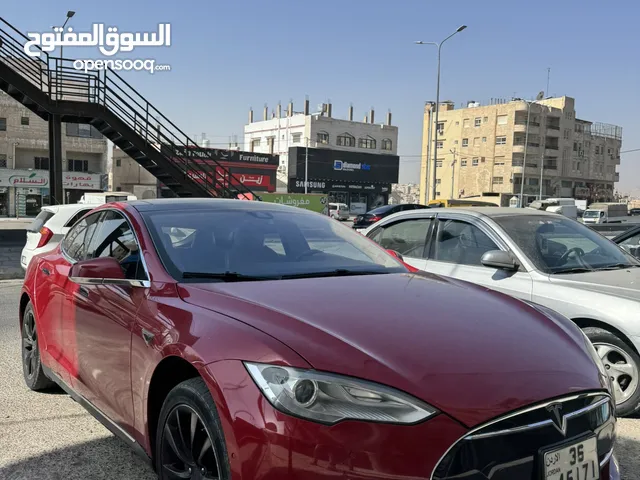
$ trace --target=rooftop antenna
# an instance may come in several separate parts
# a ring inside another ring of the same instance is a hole
[[[547,80],[546,91],[549,96],[549,88],[550,76],[550,72],[551,68],[547,68]]]

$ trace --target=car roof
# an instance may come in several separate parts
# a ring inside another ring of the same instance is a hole
[[[314,212],[297,207],[268,202],[233,199],[203,198],[163,198],[159,199],[136,200],[124,202],[115,202],[113,203],[124,209],[133,208],[140,212],[167,211],[174,211],[187,209],[192,210],[233,209],[241,211],[270,211],[279,210],[285,212],[290,212],[292,208],[303,213],[314,214]]]
[[[526,215],[537,215],[558,216],[558,214],[550,212],[528,208],[500,207],[471,207],[430,208],[424,213],[428,212],[430,214],[434,212],[445,213],[454,213],[456,212],[463,213],[478,217],[482,216],[491,217],[519,216]]]

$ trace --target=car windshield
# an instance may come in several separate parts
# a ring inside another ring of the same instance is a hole
[[[625,252],[612,242],[589,228],[576,221],[562,217],[558,218],[544,215],[508,215],[510,216],[494,217],[495,221],[517,245],[539,271],[551,274],[633,267],[640,267],[640,263],[632,256]]]
[[[586,212],[585,210],[583,217],[590,218],[597,218],[599,217],[601,212],[596,210],[587,210]]]
[[[254,211],[246,209],[217,209],[151,212],[143,214],[158,251],[166,267],[175,278],[214,279],[220,276],[222,280],[280,279],[287,278],[340,275],[403,273],[408,271],[403,265],[370,240],[326,216],[295,209],[285,211],[280,209]]]

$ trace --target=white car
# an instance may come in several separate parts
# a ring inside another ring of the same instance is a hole
[[[615,396],[618,416],[627,416],[640,410],[640,262],[617,245],[581,223],[558,214],[530,209],[473,207],[469,208],[443,208],[408,211],[387,216],[361,233],[385,248],[397,252],[404,262],[420,270],[477,284],[538,305],[536,308],[549,308],[573,320],[593,342],[609,374]],[[542,356],[554,352],[540,352]]]
[[[22,251],[21,258],[21,266],[26,271],[30,261],[34,255],[53,250],[72,226],[82,217],[97,206],[96,204],[66,204],[68,205],[45,206],[27,229],[27,239],[26,244]]]

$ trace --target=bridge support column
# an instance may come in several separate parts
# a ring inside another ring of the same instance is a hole
[[[62,124],[60,115],[54,114],[50,114],[49,119],[49,171],[50,203],[52,205],[64,204],[62,165]]]

